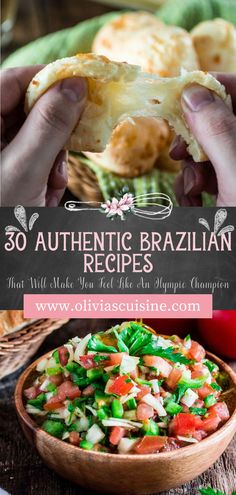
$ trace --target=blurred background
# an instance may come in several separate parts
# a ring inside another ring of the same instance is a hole
[[[79,22],[92,17],[101,15],[110,11],[126,7],[131,8],[145,8],[151,11],[155,11],[166,0],[97,0],[95,1],[85,0],[1,0],[1,33],[2,55],[2,61],[13,51],[33,40],[52,32],[75,25]]]

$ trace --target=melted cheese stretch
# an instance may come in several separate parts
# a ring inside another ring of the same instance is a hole
[[[225,88],[211,75],[200,71],[186,72],[179,77],[171,78],[163,78],[141,72],[138,66],[110,61],[104,57],[93,54],[82,54],[74,57],[58,60],[47,66],[34,77],[27,90],[25,107],[27,112],[33,107],[39,97],[51,86],[62,79],[79,76],[87,78],[88,84],[88,100],[80,120],[74,130],[66,148],[75,151],[81,151],[100,152],[104,150],[110,139],[113,129],[121,122],[130,117],[160,117],[167,120],[174,129],[177,135],[181,135],[188,145],[188,151],[196,162],[206,160],[205,154],[191,133],[183,117],[181,103],[181,95],[186,86],[197,83],[213,91],[231,107],[231,99],[226,94]]]

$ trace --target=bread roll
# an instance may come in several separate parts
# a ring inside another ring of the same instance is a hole
[[[197,53],[201,70],[235,73],[236,71],[236,30],[233,24],[222,19],[211,20],[202,22],[195,27],[191,32],[192,37],[195,49]]]

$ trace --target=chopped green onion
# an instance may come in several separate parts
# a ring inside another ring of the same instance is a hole
[[[207,408],[208,408],[215,404],[217,401],[214,395],[212,394],[208,395],[204,400],[204,403]]]
[[[135,399],[136,398],[132,398],[130,399],[126,402],[126,403],[129,410],[136,409],[137,407],[137,403]]]
[[[206,360],[203,361],[205,366],[207,366],[207,367],[209,370],[211,374],[214,370],[218,370],[218,366],[214,363],[211,361],[206,359]]]
[[[212,382],[210,385],[210,386],[213,390],[220,391],[222,390],[220,386],[215,382]]]
[[[205,415],[207,412],[207,408],[206,408],[190,407],[189,409],[192,414],[199,415]]]
[[[111,406],[112,412],[112,416],[115,418],[122,418],[124,413],[124,409],[122,404],[119,399],[113,399]]]
[[[40,393],[35,399],[31,399],[27,401],[27,404],[29,404],[33,406],[38,409],[43,410],[43,406],[46,401],[46,397],[45,393]]]
[[[54,436],[58,438],[61,438],[65,430],[63,425],[62,422],[50,420],[45,420],[42,426],[43,430],[50,434],[50,435]]]
[[[205,382],[207,378],[206,376],[204,376],[194,379],[187,379],[181,378],[178,383],[179,385],[183,385],[187,387],[188,388],[194,389],[201,388]]]
[[[79,445],[82,449],[88,450],[92,450],[93,448],[93,444],[90,442],[86,440],[82,440]]]
[[[63,370],[61,366],[57,365],[59,366],[51,367],[47,368],[46,371],[47,375],[51,376],[52,375],[60,374]]]
[[[103,370],[99,368],[95,368],[87,370],[87,378],[92,382],[97,380],[101,378],[103,374]]]
[[[181,406],[175,402],[171,401],[165,407],[167,413],[172,416],[173,416],[181,412],[182,410],[182,406]]]
[[[56,364],[59,364],[60,363],[58,350],[55,350],[52,354],[52,356],[55,360]]]
[[[146,435],[150,436],[154,436],[159,435],[160,430],[159,427],[155,421],[151,419],[148,420],[148,421],[143,424],[143,428],[142,428],[145,434]]]
[[[57,388],[55,384],[52,383],[48,383],[47,388],[47,392],[56,392]]]

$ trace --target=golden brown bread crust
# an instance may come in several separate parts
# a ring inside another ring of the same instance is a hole
[[[21,329],[24,326],[28,324],[32,320],[28,318],[24,318],[23,310],[6,310],[0,312],[0,337],[2,337],[9,334]]]

